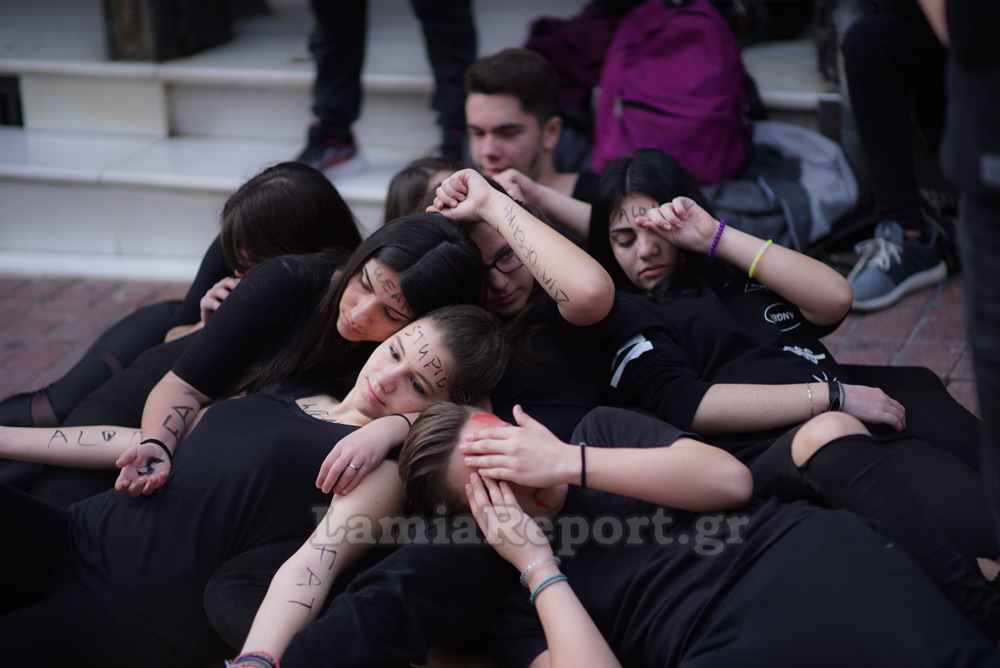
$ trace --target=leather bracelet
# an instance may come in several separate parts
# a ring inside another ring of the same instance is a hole
[[[829,405],[828,412],[836,412],[841,410],[842,406],[841,396],[838,381],[832,380],[828,382],[829,392]]]

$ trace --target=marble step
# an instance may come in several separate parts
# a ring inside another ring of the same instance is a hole
[[[158,64],[104,61],[99,19],[100,0],[5,0],[0,9],[0,73],[19,77],[24,106],[25,128],[0,127],[0,273],[49,273],[187,279],[216,230],[223,201],[244,180],[267,165],[295,156],[308,123],[312,72],[305,39],[311,21],[305,0],[271,0],[272,14],[241,21],[234,41],[189,57]],[[379,225],[388,179],[408,161],[431,150],[438,136],[428,104],[432,85],[418,25],[407,4],[396,0],[372,0],[365,70],[362,117],[354,127],[362,151],[363,169],[358,173],[330,176],[368,232]],[[821,98],[829,92],[812,65],[816,54],[807,39],[792,43],[759,45],[743,53],[773,116],[816,127]],[[530,20],[539,15],[570,16],[579,11],[579,2],[567,0],[479,2],[475,6],[482,54],[523,43]]]

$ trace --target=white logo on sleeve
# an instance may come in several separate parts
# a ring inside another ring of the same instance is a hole
[[[617,352],[612,366],[613,376],[610,382],[612,387],[617,388],[627,364],[639,357],[644,353],[653,349],[652,343],[641,334],[638,334],[623,345]]]

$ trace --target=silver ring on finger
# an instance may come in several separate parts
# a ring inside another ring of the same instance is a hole
[[[358,472],[359,468],[352,464],[348,464],[348,467],[353,469]]]

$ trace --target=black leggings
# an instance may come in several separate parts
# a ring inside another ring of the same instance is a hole
[[[980,476],[940,449],[907,435],[883,436],[853,435],[835,439],[820,449],[801,467],[795,466],[790,449],[797,429],[788,432],[750,464],[757,495],[786,501],[807,500],[826,507],[846,509],[880,522],[916,559],[953,603],[992,639],[1000,638],[1000,595],[986,582],[975,562],[976,557],[997,558],[997,540],[989,518]]]
[[[843,511],[813,514],[788,531],[743,573],[734,586],[710,609],[693,632],[679,664],[681,668],[727,668],[735,666],[770,668],[840,668],[845,665],[854,668],[1000,666],[1000,655],[993,644],[959,615],[904,551],[895,548],[858,518]]]
[[[168,343],[161,343],[144,352],[121,373],[108,380],[76,407],[64,421],[64,426],[109,425],[136,428],[140,426],[142,411],[148,394],[170,369],[196,335],[192,334]],[[16,484],[19,488],[26,489],[34,496],[63,507],[112,488],[118,475],[118,469],[100,470],[34,465],[35,469],[26,482],[26,487]],[[21,462],[4,462],[12,466]]]
[[[49,399],[48,403],[34,400],[35,393],[15,395],[0,402],[0,424],[7,426],[59,426],[80,402],[103,383],[119,373],[147,349],[163,342],[169,323],[176,311],[179,302],[161,302],[141,308],[119,320],[102,334],[83,355],[73,368],[62,377],[44,389]]]

